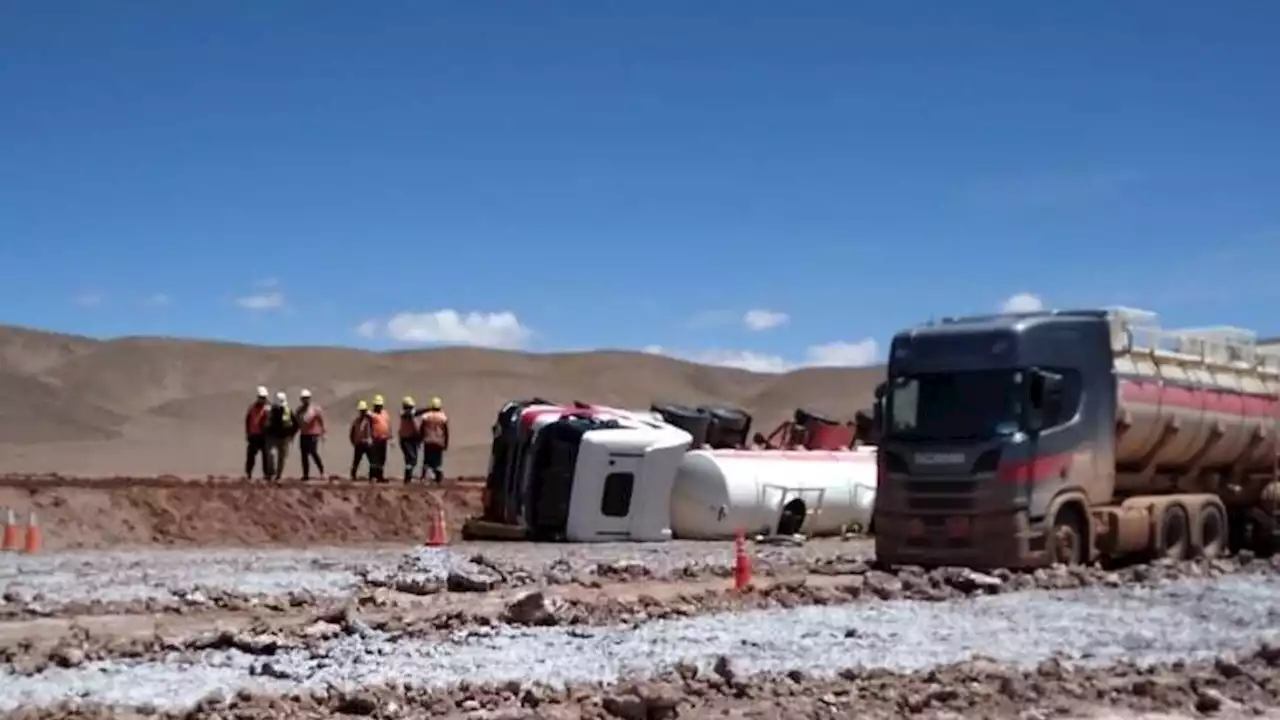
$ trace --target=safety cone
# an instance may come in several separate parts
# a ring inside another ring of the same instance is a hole
[[[0,546],[0,551],[18,551],[20,547],[20,529],[17,523],[16,517],[16,513],[12,508],[8,508],[5,514],[5,522],[3,530],[3,540]]]
[[[444,510],[442,506],[437,505],[434,511],[427,544],[429,546],[443,546],[448,544]]]
[[[32,510],[29,514],[23,551],[27,554],[35,554],[39,552],[41,548],[42,542],[41,534],[37,519],[36,513]]]
[[[752,574],[751,560],[747,551],[744,531],[738,530],[735,535],[734,590],[743,591],[750,585]]]

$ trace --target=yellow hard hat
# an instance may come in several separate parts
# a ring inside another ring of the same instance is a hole
[[[431,409],[441,409],[442,405],[442,400],[438,397],[433,397],[430,402]]]
[[[383,396],[379,394],[374,396],[372,401],[374,406],[380,406],[384,405],[384,400]]]
[[[412,396],[405,396],[402,401],[403,406],[411,407],[415,405],[415,402]]]
[[[364,400],[360,400],[357,404],[357,411],[364,411],[368,410],[368,403]]]

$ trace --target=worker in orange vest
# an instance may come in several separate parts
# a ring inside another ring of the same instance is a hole
[[[409,484],[415,474],[421,442],[418,424],[418,418],[422,413],[416,409],[415,400],[410,396],[405,396],[402,401],[402,408],[399,421],[398,433],[400,448],[403,455],[405,468],[404,473],[404,484]]]
[[[360,400],[357,405],[357,414],[350,427],[349,438],[353,448],[353,457],[350,474],[350,480],[356,481],[359,466],[362,460],[369,458],[371,478],[373,461],[371,454],[373,438],[372,418],[366,401]]]
[[[310,466],[314,462],[321,478],[325,475],[324,465],[319,453],[319,448],[326,431],[324,415],[321,407],[313,402],[310,390],[304,388],[300,393],[300,403],[294,413],[300,428],[300,438],[299,442],[302,468],[302,481],[310,480]]]
[[[423,472],[424,482],[428,469],[433,475],[434,482],[440,485],[443,481],[442,469],[444,453],[449,447],[449,431],[448,418],[442,408],[442,400],[438,397],[433,397],[428,411],[422,415],[419,426],[419,433],[422,440]]]
[[[269,393],[266,387],[258,386],[256,400],[249,406],[244,420],[246,441],[245,480],[251,479],[258,455],[262,455],[263,476],[269,480],[273,475],[270,454],[268,450],[266,433],[270,412],[270,406],[268,402]]]
[[[387,460],[388,447],[391,436],[391,426],[389,416],[384,406],[383,395],[374,395],[371,414],[372,442],[369,452],[370,481],[386,482],[385,467]]]

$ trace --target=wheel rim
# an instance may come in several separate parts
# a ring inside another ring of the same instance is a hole
[[[1080,555],[1080,535],[1077,529],[1068,522],[1057,524],[1054,530],[1054,549],[1056,561],[1065,564],[1074,564],[1078,562]]]

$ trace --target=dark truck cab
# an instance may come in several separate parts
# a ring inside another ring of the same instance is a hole
[[[1116,403],[1109,324],[1104,310],[948,319],[899,333],[892,341],[886,383],[877,391],[879,441],[877,498],[874,516],[877,559],[889,564],[983,567],[1035,567],[1053,562],[1087,562],[1091,546],[1090,506],[1111,501],[1104,479],[1113,473]]]

